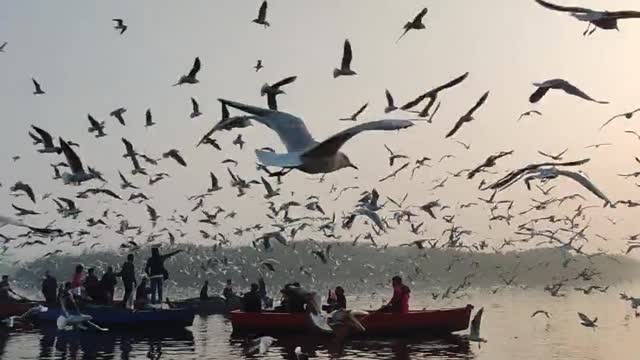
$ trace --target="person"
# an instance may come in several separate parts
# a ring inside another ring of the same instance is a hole
[[[44,277],[41,288],[42,293],[45,299],[45,301],[48,306],[52,306],[56,304],[57,300],[57,292],[58,286],[56,278],[49,273],[51,272],[47,270]]]
[[[232,284],[232,280],[231,279],[227,279],[226,281],[226,285],[224,289],[222,294],[225,299],[225,300],[227,303],[232,300],[235,296]]]
[[[133,294],[134,289],[137,285],[135,273],[134,260],[134,255],[130,253],[127,257],[127,261],[123,265],[121,271],[116,275],[121,277],[123,282],[124,288],[124,294],[122,302],[122,306],[126,308],[129,301]]]
[[[13,302],[17,301],[17,299],[11,295],[17,295],[11,288],[9,281],[9,276],[7,275],[3,275],[1,280],[0,283],[0,303],[4,303]]]
[[[251,283],[251,288],[249,292],[245,293],[242,299],[243,311],[246,312],[261,312],[262,308],[262,300],[259,293],[259,285],[255,283]]]
[[[114,295],[115,287],[117,284],[117,279],[112,266],[108,266],[107,270],[100,280],[100,285],[102,293],[104,299],[106,304],[112,304]]]
[[[87,275],[84,281],[84,288],[88,297],[95,303],[102,304],[104,299],[100,282],[95,274],[95,268],[90,268],[87,273]]]
[[[75,270],[70,284],[72,293],[76,296],[80,297],[82,296],[84,292],[82,286],[83,288],[84,280],[84,273],[83,275],[84,267],[80,264],[75,267]]]
[[[258,292],[261,298],[262,299],[264,300],[267,296],[267,294],[266,285],[263,277],[261,276],[258,281],[259,290]]]
[[[151,293],[151,289],[147,285],[148,281],[146,277],[143,277],[139,285],[136,290],[135,299],[135,309],[144,309],[149,302],[149,294]]]
[[[286,284],[282,292],[284,296],[285,307],[288,313],[292,313],[305,312],[305,300],[300,296],[298,292],[292,290],[292,288],[300,288],[300,284],[297,282],[290,284]]]
[[[151,289],[151,303],[156,304],[161,304],[163,297],[163,282],[169,278],[169,274],[164,266],[164,262],[169,258],[183,251],[179,250],[163,255],[160,254],[159,248],[155,247],[152,250],[152,256],[147,261],[145,269],[145,273],[149,276]]]
[[[208,300],[209,298],[208,291],[208,287],[209,283],[206,279],[200,291],[200,300]]]
[[[396,313],[407,314],[409,311],[409,304],[410,290],[407,286],[403,284],[401,276],[394,276],[392,279],[393,292],[393,296],[389,303],[381,308],[382,311]]]
[[[347,304],[346,297],[344,293],[344,289],[340,286],[337,286],[335,289],[334,294],[335,292],[336,301],[335,305],[337,309],[347,309]]]
[[[62,308],[66,310],[71,309],[75,309],[79,314],[79,310],[77,304],[74,299],[74,288],[71,282],[66,281],[64,284],[60,284],[58,291],[58,295],[57,299]]]

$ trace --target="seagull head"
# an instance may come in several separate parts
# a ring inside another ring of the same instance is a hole
[[[336,153],[337,163],[337,168],[335,169],[339,169],[349,167],[358,170],[358,167],[351,162],[347,155],[341,152],[337,152],[339,153]]]

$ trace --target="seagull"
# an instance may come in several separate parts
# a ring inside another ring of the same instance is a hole
[[[344,46],[342,58],[341,65],[340,69],[333,69],[333,77],[336,78],[340,76],[350,76],[358,74],[355,71],[351,70],[352,52],[351,45],[348,39],[344,41]]]
[[[403,110],[409,110],[416,106],[426,99],[429,99],[429,101],[425,108],[420,112],[420,116],[424,117],[428,116],[429,111],[434,104],[437,99],[437,96],[439,92],[453,87],[461,83],[468,77],[469,73],[467,72],[456,78],[446,83],[428,91],[420,95],[415,99],[407,103],[400,108]]]
[[[288,113],[261,108],[231,101],[219,99],[219,101],[229,106],[251,114],[250,119],[260,122],[277,133],[287,149],[287,153],[280,154],[262,150],[256,150],[257,159],[264,165],[287,168],[295,168],[301,171],[312,174],[321,173],[329,173],[346,167],[357,168],[344,153],[338,151],[348,140],[362,132],[374,130],[399,130],[412,126],[413,122],[406,120],[380,120],[357,125],[342,131],[319,143],[310,134],[303,120]]]
[[[163,158],[171,158],[173,159],[181,165],[185,167],[187,166],[187,165],[184,159],[180,155],[178,150],[174,149],[170,149],[170,150],[164,153],[163,154]]]
[[[153,122],[152,117],[151,109],[150,108],[146,110],[145,117],[145,128],[148,127],[155,125],[157,124]]]
[[[114,29],[119,30],[121,35],[127,30],[128,26],[124,24],[123,20],[118,18],[115,18],[111,20],[117,23],[116,24],[114,27]]]
[[[217,178],[213,173],[214,172],[210,172],[211,184],[211,188],[207,189],[207,192],[211,193],[222,189],[223,188],[219,186],[219,182]]]
[[[238,135],[231,144],[239,146],[241,150],[242,150],[245,143],[246,143],[242,138],[242,134],[238,134]]]
[[[202,114],[199,109],[199,105],[195,98],[191,97],[192,109],[192,113],[190,114],[190,118],[193,119],[201,115],[203,115]]]
[[[146,209],[149,216],[149,220],[151,221],[152,225],[152,227],[155,227],[156,225],[157,220],[161,217],[157,215],[157,211],[152,207],[150,205],[146,204]]]
[[[34,84],[35,89],[33,93],[35,95],[41,95],[46,93],[42,90],[42,89],[40,84],[34,79],[36,78],[32,78],[33,86]]]
[[[0,44],[0,52],[5,52],[5,50],[4,50],[6,46],[9,43],[5,41],[1,46]]]
[[[551,315],[550,314],[550,313],[544,310],[537,310],[531,315],[531,319],[539,314],[543,314],[544,315],[549,319]]]
[[[466,123],[470,122],[475,119],[473,117],[474,112],[484,104],[489,95],[489,91],[487,91],[467,113],[461,117],[450,131],[446,134],[445,138],[448,138],[454,135],[462,126],[465,122]]]
[[[17,211],[16,216],[20,217],[24,216],[35,215],[40,215],[40,213],[30,210],[18,207],[16,205],[12,204],[12,207]]]
[[[114,110],[110,113],[110,116],[114,117],[124,126],[126,125],[124,120],[123,115],[127,110],[125,108],[121,107]]]
[[[488,341],[480,337],[480,330],[481,320],[483,313],[483,308],[481,308],[475,315],[471,322],[470,331],[468,338],[469,341],[480,342],[486,342]]]
[[[196,77],[201,68],[201,63],[199,57],[195,57],[194,63],[190,71],[187,75],[183,75],[176,84],[172,86],[176,86],[184,84],[195,84],[199,83],[199,81]]]
[[[59,138],[60,147],[65,156],[67,163],[70,167],[71,173],[65,172],[61,175],[64,183],[67,184],[73,183],[78,185],[84,182],[98,177],[99,174],[92,172],[85,172],[83,165],[79,157],[67,143],[61,138]]]
[[[639,134],[636,132],[632,130],[625,130],[624,133],[627,133],[635,135],[638,139],[639,141],[640,139],[640,134]]]
[[[596,100],[592,98],[582,91],[567,81],[562,79],[552,79],[539,83],[533,83],[537,88],[534,93],[533,92],[529,98],[530,103],[536,103],[541,100],[550,89],[563,90],[565,93],[576,96],[588,101],[594,102],[600,104],[607,104],[610,102]]]
[[[564,12],[568,12],[575,18],[580,21],[588,22],[587,28],[582,35],[590,35],[598,28],[605,30],[619,30],[618,25],[618,20],[623,19],[636,18],[640,18],[640,12],[636,11],[599,11],[586,8],[576,7],[567,7],[554,4],[541,0],[536,0],[537,3],[548,9]],[[591,26],[593,26],[593,30],[589,31]]]
[[[640,111],[640,108],[639,108],[632,111],[616,115],[611,118],[604,123],[600,128],[600,130],[603,128],[615,119],[623,117],[627,119],[631,119],[636,112]]]
[[[221,130],[225,130],[229,131],[235,128],[245,128],[251,126],[250,117],[248,116],[238,116],[230,117],[230,113],[226,104],[222,103],[221,106],[221,113],[222,117],[220,121],[210,130],[204,135],[196,146],[197,147],[202,144],[208,143],[215,147],[216,149],[221,150],[217,143],[209,137],[216,131]]]
[[[389,166],[393,166],[396,159],[408,159],[409,157],[405,155],[399,154],[394,153],[385,143],[384,146],[387,151],[388,151],[389,155]]]
[[[133,175],[140,174],[146,175],[147,174],[145,169],[141,167],[138,161],[137,156],[138,155],[135,151],[132,144],[126,139],[122,137],[122,141],[125,146],[126,150],[126,153],[122,156],[125,158],[130,157],[133,165],[134,169],[132,172]]]
[[[266,21],[267,11],[267,9],[268,5],[266,0],[261,4],[258,14],[258,17],[251,21],[257,24],[263,25],[266,28],[270,26],[269,22]]]
[[[261,70],[264,66],[262,64],[262,60],[259,59],[254,67],[255,71],[257,72]]]
[[[389,113],[394,111],[398,109],[398,107],[394,105],[394,100],[391,94],[388,89],[385,89],[385,94],[387,102],[387,105],[384,110],[385,113]]]
[[[104,132],[104,128],[105,122],[99,122],[92,117],[91,114],[88,114],[87,117],[89,121],[91,126],[88,128],[88,132],[91,133],[95,132],[97,133],[94,137],[98,138],[106,136]]]
[[[125,177],[119,170],[118,172],[119,176],[122,182],[121,187],[121,189],[131,188],[134,189],[139,189],[139,188],[135,186],[128,180]]]
[[[534,114],[537,115],[541,116],[543,114],[539,111],[535,110],[530,110],[523,113],[519,116],[518,121],[525,117],[529,117]]]
[[[556,155],[548,154],[541,151],[539,151],[537,152],[541,155],[549,158],[556,161],[560,161],[564,159],[562,157],[568,150],[568,148],[563,151],[559,153]]]
[[[261,96],[267,95],[267,101],[269,109],[273,110],[277,110],[277,101],[276,97],[280,94],[285,94],[285,92],[279,88],[294,82],[297,78],[297,76],[290,76],[279,81],[270,86],[267,82],[261,87]]]
[[[406,23],[403,27],[404,32],[402,34],[398,39],[396,42],[397,43],[411,30],[418,30],[425,29],[425,26],[422,21],[423,21],[423,17],[427,14],[428,10],[425,6],[417,15],[416,15],[412,21]]]
[[[51,135],[46,131],[36,126],[32,125],[32,129],[37,132],[40,137],[42,143],[44,147],[43,149],[39,149],[38,152],[43,153],[55,153],[59,154],[63,151],[59,147],[55,147],[53,143],[53,139]]]
[[[598,144],[593,144],[585,147],[585,149],[593,148],[597,149],[603,146],[609,146],[614,145],[611,143],[596,143]]]
[[[36,201],[35,195],[30,185],[24,183],[20,181],[17,181],[10,189],[10,191],[15,192],[21,191],[25,193],[31,200],[35,205]]]
[[[263,186],[264,186],[267,193],[264,196],[265,199],[269,199],[276,196],[280,195],[279,190],[274,190],[270,183],[263,177],[261,177],[261,179]]]
[[[597,324],[596,323],[598,319],[597,317],[592,320],[584,314],[579,312],[577,313],[581,321],[581,325],[586,326],[584,327],[589,327],[593,328],[597,327]]]
[[[368,106],[368,102],[362,106],[354,113],[350,116],[345,118],[338,119],[341,121],[357,121],[357,117],[365,111]]]
[[[247,355],[256,353],[260,355],[263,355],[267,353],[269,348],[277,339],[269,336],[263,336],[254,340],[254,344],[246,353]],[[266,1],[263,3],[266,4]]]

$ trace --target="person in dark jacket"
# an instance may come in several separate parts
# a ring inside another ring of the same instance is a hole
[[[137,285],[137,282],[135,274],[134,259],[134,255],[130,253],[127,257],[127,261],[123,265],[121,271],[116,275],[121,277],[123,282],[125,292],[123,297],[122,304],[123,307],[127,307],[127,303],[133,294],[134,289]]]
[[[108,304],[113,304],[113,299],[115,288],[117,284],[117,279],[112,266],[108,266],[107,270],[102,277],[100,282],[105,302]]]
[[[346,297],[344,291],[344,289],[340,286],[335,287],[336,305],[337,309],[347,309],[347,304]]]
[[[163,282],[168,279],[169,275],[164,266],[164,262],[169,258],[183,251],[179,250],[167,254],[161,255],[158,247],[154,247],[152,250],[152,256],[147,261],[145,269],[145,273],[149,276],[151,289],[151,304],[161,304],[163,297]]]
[[[262,300],[259,293],[259,286],[255,283],[251,283],[251,289],[249,292],[245,293],[242,299],[243,311],[246,312],[261,312],[262,308]]]
[[[41,291],[45,299],[46,304],[49,306],[54,306],[57,302],[57,290],[58,286],[56,278],[52,276],[48,270],[45,273],[45,277],[42,283]]]
[[[87,296],[90,297],[93,302],[98,303],[103,303],[103,296],[100,283],[95,273],[95,269],[91,267],[88,271],[83,285],[86,291]]]
[[[205,280],[200,292],[200,300],[207,300],[209,299],[208,290],[208,286],[209,284],[207,280]]]

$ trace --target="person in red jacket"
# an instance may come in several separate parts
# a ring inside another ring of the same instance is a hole
[[[382,307],[381,311],[394,313],[398,313],[405,314],[409,312],[409,308],[410,288],[403,284],[402,278],[398,276],[394,276],[392,279],[393,292],[393,296],[389,303]]]

